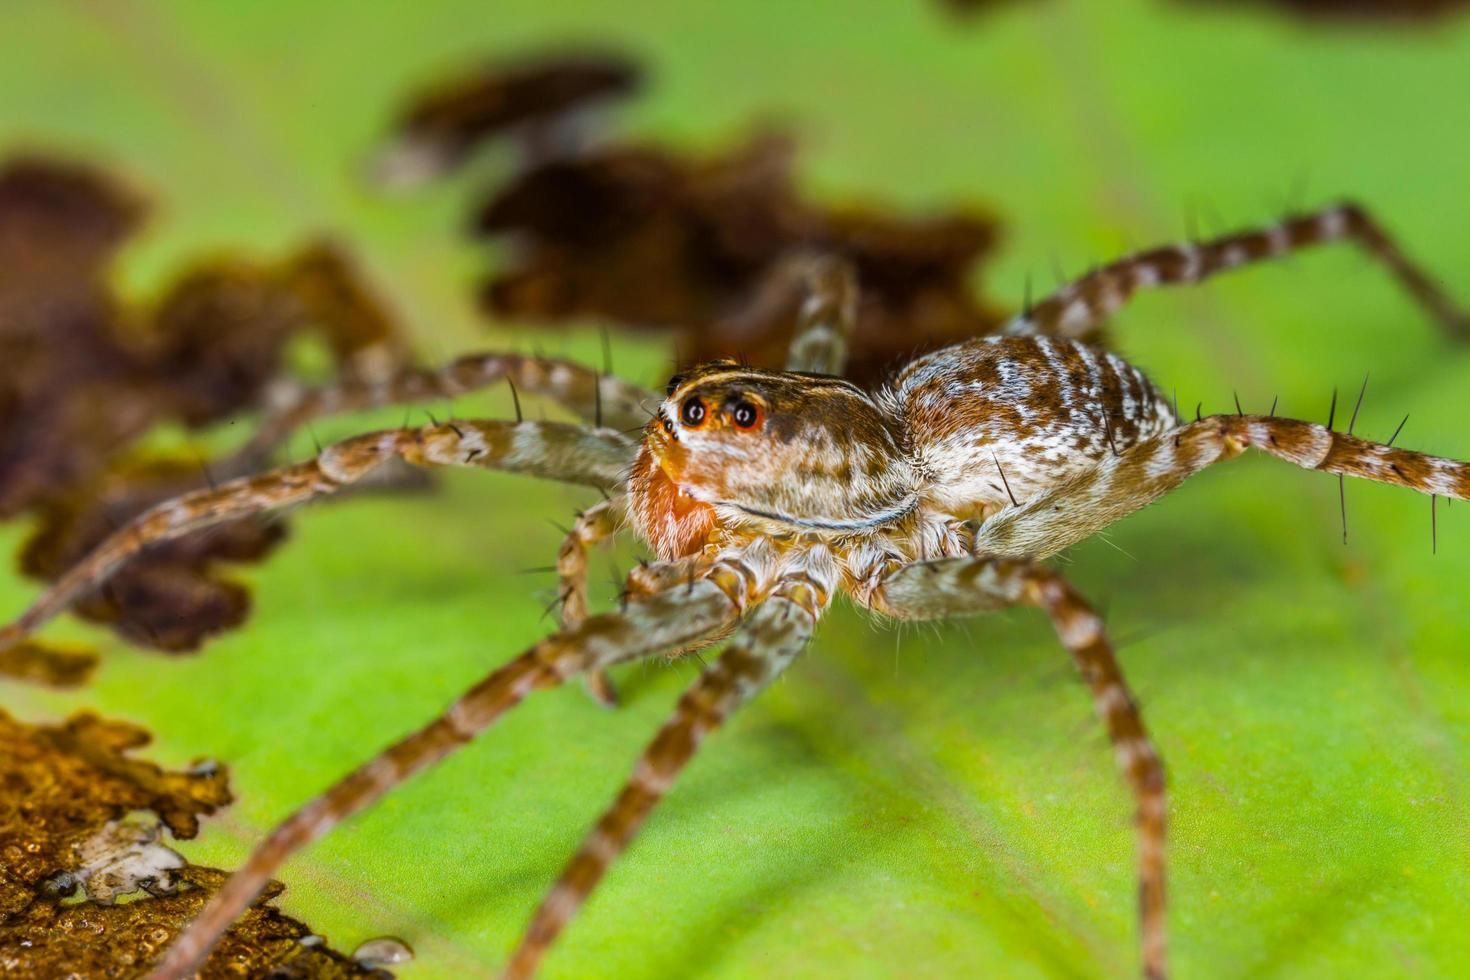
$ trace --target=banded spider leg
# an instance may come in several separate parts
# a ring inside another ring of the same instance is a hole
[[[858,291],[855,272],[850,262],[832,255],[818,255],[805,260],[801,269],[806,293],[789,349],[786,370],[840,376],[845,369],[848,339],[853,331],[857,314]]]
[[[1068,284],[1006,323],[1004,333],[1087,339],[1142,286],[1194,284],[1222,271],[1318,245],[1352,239],[1384,266],[1453,339],[1470,340],[1470,316],[1451,301],[1420,266],[1409,258],[1361,205],[1341,203],[1311,213],[1289,217],[1272,226],[1238,232],[1202,242],[1167,246],[1129,256],[1097,269]]]
[[[979,527],[973,543],[977,554],[1038,560],[1060,552],[1162,496],[1208,465],[1233,458],[1251,447],[1305,468],[1405,487],[1428,495],[1470,500],[1470,463],[1432,456],[1369,441],[1313,423],[1285,418],[1244,415],[1219,415],[1180,426],[1151,439],[1144,440],[1071,479],[1015,505],[1000,509]]]
[[[497,352],[464,355],[438,368],[409,368],[377,383],[354,381],[303,391],[285,405],[268,414],[251,440],[234,456],[226,468],[233,474],[244,474],[260,467],[291,433],[322,416],[398,404],[411,404],[465,396],[505,380],[511,385],[520,421],[520,393],[549,398],[593,425],[631,433],[638,431],[651,415],[658,398],[653,392],[606,372],[598,372],[567,360]],[[585,617],[585,561],[581,562],[581,579],[568,582],[564,574],[560,603],[563,624],[569,612],[577,617],[578,611],[567,606],[582,598],[581,617]],[[587,676],[588,689],[600,702],[610,705],[616,702],[615,692],[605,674],[595,671]],[[600,537],[582,540],[581,552]],[[610,536],[616,528],[597,528]],[[574,529],[564,550],[579,533]]]
[[[642,754],[627,784],[587,837],[535,914],[503,975],[509,980],[525,980],[533,975],[546,951],[586,899],[691,758],[705,736],[783,673],[806,646],[834,588],[830,556],[820,555],[801,571],[784,571],[767,598],[751,612],[719,658],[682,697],[675,712]]]
[[[874,609],[900,618],[925,619],[987,612],[1006,604],[1027,603],[1044,609],[1081,668],[1136,801],[1139,839],[1140,930],[1145,974],[1161,978],[1165,971],[1164,839],[1165,822],[1163,769],[1096,616],[1059,575],[1029,563],[1061,551],[1172,490],[1202,468],[1255,448],[1306,468],[1402,486],[1424,493],[1470,500],[1470,464],[1386,446],[1303,421],[1259,416],[1219,416],[1184,425],[1135,445],[1065,483],[998,511],[978,527],[973,544],[977,557],[913,564],[886,573],[861,598]]]
[[[614,538],[623,528],[627,520],[627,497],[620,494],[595,505],[579,514],[564,539],[559,551],[555,568],[560,581],[558,598],[561,625],[565,629],[574,629],[586,619],[589,613],[587,590],[589,549]],[[586,674],[586,683],[589,691],[598,702],[610,707],[617,705],[617,692],[606,672],[598,670]]]
[[[257,848],[174,943],[150,976],[150,980],[182,980],[196,968],[222,933],[246,909],[288,857],[426,767],[433,765],[486,729],[534,690],[555,687],[575,676],[622,662],[698,645],[736,622],[746,608],[763,600],[776,575],[776,557],[764,542],[720,556],[692,581],[674,580],[660,592],[630,602],[625,610],[592,617],[573,629],[552,634],[497,670],[455,700],[440,717],[396,743],[285,819]]]
[[[569,360],[496,352],[465,355],[437,368],[408,368],[376,382],[354,380],[297,392],[288,402],[267,413],[252,439],[233,458],[230,475],[238,475],[260,466],[280,444],[296,430],[327,415],[395,405],[448,400],[475,392],[506,380],[517,392],[549,398],[595,426],[631,431],[641,427],[650,416],[658,398],[653,392],[608,373],[594,371]]]
[[[326,415],[366,410],[391,405],[423,403],[462,397],[506,380],[520,393],[549,398],[588,423],[630,432],[646,423],[659,399],[655,392],[605,371],[596,371],[566,359],[498,352],[468,353],[436,368],[407,368],[378,381],[352,380],[296,392],[287,402],[268,412],[250,441],[236,454],[231,476],[259,466],[290,434]],[[772,280],[800,279],[807,294],[791,347],[788,369],[840,375],[845,356],[845,342],[855,316],[856,288],[853,271],[846,261],[826,255],[801,255],[781,263]]]
[[[1099,617],[1062,577],[1048,568],[1022,561],[977,557],[944,559],[901,566],[881,578],[866,600],[872,608],[900,619],[936,619],[984,613],[1019,604],[1039,607],[1049,618],[1058,637],[1071,654],[1091,692],[1094,707],[1114,747],[1118,765],[1134,797],[1138,840],[1140,930],[1144,973],[1151,980],[1162,980],[1166,975],[1165,850],[1166,803],[1164,766],[1150,739]]]
[[[1141,933],[1145,971],[1151,976],[1163,976],[1165,963],[1164,846],[1164,773],[1095,615],[1053,572],[1016,562],[1037,560],[1061,551],[1172,490],[1202,468],[1255,448],[1306,468],[1402,486],[1424,493],[1470,500],[1470,464],[1385,446],[1303,421],[1259,416],[1218,416],[1191,423],[1139,443],[1065,483],[997,512],[978,527],[973,543],[976,559],[948,559],[904,567],[880,578],[865,600],[876,610],[904,618],[933,618],[989,611],[999,603],[1024,602],[1047,609],[1060,636],[1080,665],[1138,803]]]
[[[605,488],[622,486],[633,458],[635,442],[619,432],[557,422],[480,420],[461,421],[373,433],[335,443],[311,460],[253,476],[235,479],[158,504],[112,534],[38,597],[18,619],[0,629],[0,648],[22,641],[81,594],[102,584],[121,564],[151,544],[259,512],[293,506],[343,490],[394,457],[425,466],[451,465],[497,469]]]

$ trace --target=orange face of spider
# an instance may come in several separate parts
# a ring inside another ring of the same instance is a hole
[[[697,553],[719,524],[760,524],[772,529],[835,531],[860,528],[897,507],[912,493],[912,481],[883,413],[861,390],[839,379],[741,368],[732,362],[713,362],[670,380],[665,401],[648,427],[630,484],[631,513],[639,531],[665,560]]]

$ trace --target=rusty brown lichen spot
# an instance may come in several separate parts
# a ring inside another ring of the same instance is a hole
[[[516,62],[491,64],[451,78],[411,99],[394,125],[392,141],[375,165],[375,179],[387,186],[412,186],[457,168],[482,144],[497,137],[515,137],[530,157],[554,154],[577,141],[568,124],[589,108],[632,93],[640,83],[641,73],[632,62],[615,54],[586,52]]]
[[[88,681],[97,664],[97,654],[87,649],[61,647],[28,640],[6,647],[0,647],[0,676],[58,688],[68,688],[80,686]]]
[[[406,349],[394,322],[340,247],[320,242],[276,264],[225,257],[193,266],[175,279],[154,304],[125,304],[107,279],[116,252],[143,219],[143,199],[101,170],[49,160],[21,159],[0,166],[0,316],[0,519],[36,512],[41,524],[24,550],[24,571],[51,580],[101,538],[151,503],[206,482],[199,464],[128,462],[129,447],[161,421],[203,426],[260,406],[273,386],[288,375],[287,349],[297,336],[316,330],[344,376],[376,379],[407,359]],[[279,526],[241,523],[175,541],[136,558],[100,594],[83,601],[83,615],[110,625],[135,643],[171,650],[193,649],[208,635],[239,624],[249,608],[244,588],[215,577],[219,561],[259,561],[282,536]]]
[[[83,713],[60,725],[27,725],[0,712],[0,974],[21,977],[140,977],[227,878],[226,872],[189,864],[162,843],[160,824],[178,839],[196,835],[199,818],[230,802],[225,771],[218,765],[200,762],[184,772],[171,772],[128,755],[150,740],[144,729]],[[200,972],[208,980],[254,976],[317,978],[386,977],[372,960],[356,961],[327,947],[308,927],[268,905],[283,889],[275,883],[225,935]]]
[[[60,725],[28,725],[0,712],[0,916],[10,917],[31,905],[48,881],[84,866],[78,852],[109,825],[136,811],[152,811],[178,839],[196,835],[199,817],[231,802],[224,771],[219,766],[201,766],[190,772],[167,772],[150,763],[128,757],[129,752],[150,742],[148,732],[129,723],[105,720],[90,713],[79,714]]]
[[[172,894],[121,904],[35,902],[22,912],[0,921],[0,968],[13,977],[141,977],[229,876],[221,870],[189,865],[176,872],[179,889]],[[340,980],[392,977],[375,962],[358,962],[325,945],[306,925],[269,905],[284,889],[274,882],[262,896],[220,940],[197,975],[203,980],[239,980],[246,977],[267,977],[285,980]]]
[[[509,236],[516,244],[515,256],[484,285],[481,302],[497,316],[548,321],[602,317],[631,328],[675,328],[681,360],[692,362],[736,354],[757,365],[778,366],[783,362],[802,296],[800,278],[790,272],[799,258],[817,252],[845,257],[857,270],[861,298],[850,348],[849,375],[863,383],[875,383],[896,363],[921,352],[995,329],[1003,315],[977,298],[971,281],[996,242],[995,222],[972,210],[960,209],[925,217],[900,216],[874,206],[837,207],[817,204],[800,195],[792,172],[793,146],[785,137],[764,134],[727,153],[700,158],[649,145],[615,145],[534,167],[503,188],[481,208],[474,228],[485,237]]]

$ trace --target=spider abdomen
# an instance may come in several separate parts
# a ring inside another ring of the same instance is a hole
[[[884,396],[889,409],[901,420],[907,452],[924,480],[923,496],[929,507],[961,518],[982,517],[1090,468],[1099,460],[1172,427],[1177,419],[1163,396],[1140,370],[1110,353],[1073,340],[1022,336],[983,338],[946,348],[914,361],[901,372]]]

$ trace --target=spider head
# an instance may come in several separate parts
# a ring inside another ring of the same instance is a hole
[[[864,392],[843,380],[821,376],[758,370],[718,360],[672,378],[665,399],[647,428],[630,487],[633,518],[639,530],[664,560],[695,553],[720,526],[756,526],[774,533],[808,532],[834,534],[859,532],[892,519],[913,506],[913,479],[887,416]]]

